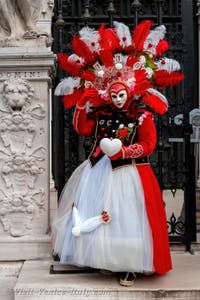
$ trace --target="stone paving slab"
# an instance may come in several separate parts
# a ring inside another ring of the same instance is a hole
[[[113,300],[114,299],[143,299],[147,300],[160,299],[166,299],[170,300],[175,299],[183,300],[187,299],[194,300],[200,299],[200,254],[192,255],[189,253],[172,253],[174,269],[165,275],[160,276],[156,275],[148,276],[138,276],[134,286],[129,288],[120,286],[115,275],[106,276],[100,273],[60,274],[49,274],[50,264],[55,263],[49,260],[35,261],[27,261],[24,264],[15,288],[15,300],[52,300],[95,299]]]
[[[11,278],[7,278],[1,279],[0,277],[0,299],[3,300],[14,300],[14,291],[13,287],[15,286],[17,279],[18,278],[12,277]]]
[[[16,285],[17,279],[21,270],[23,263],[24,262],[8,262],[4,261],[6,262],[0,262],[0,300],[14,300],[14,286]]]

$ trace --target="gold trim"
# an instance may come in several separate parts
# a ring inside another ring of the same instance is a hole
[[[97,135],[98,121],[98,116],[96,119],[95,135],[95,139],[94,144],[90,153],[88,157],[89,163],[90,161],[90,166],[93,167],[92,162],[91,164],[90,158],[96,146],[97,142]]]
[[[123,148],[123,144],[121,149],[122,151],[122,159],[125,159],[125,150]]]
[[[136,131],[138,127],[138,125],[135,125],[133,131],[132,136],[129,147],[131,145],[133,145],[133,140],[136,134]]]
[[[87,159],[89,163],[91,168],[93,167],[93,166],[89,158],[89,155]]]
[[[82,106],[76,105],[76,108],[80,109],[78,110],[82,110],[86,109],[86,105]]]
[[[150,165],[150,163],[149,162],[145,163],[138,163],[132,162],[131,164],[129,163],[130,164],[125,164],[118,167],[114,167],[114,169],[112,166],[112,170],[114,171],[120,169],[124,167],[134,166],[145,165]]]
[[[80,113],[80,111],[76,111],[76,109],[74,115],[75,122],[74,123],[74,127],[78,134],[80,135],[80,133],[78,129],[78,126],[77,126]]]

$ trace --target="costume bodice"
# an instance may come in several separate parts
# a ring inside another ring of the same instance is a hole
[[[126,145],[130,145],[134,136],[135,136],[137,125],[138,127],[138,120],[127,116],[125,113],[121,112],[122,113],[114,114],[103,114],[98,116],[96,130],[95,139],[99,142],[101,139],[106,137],[111,139],[115,138],[119,138],[125,146]]]
[[[104,114],[99,114],[97,118],[96,128],[95,133],[95,140],[93,148],[88,158],[90,162],[91,166],[94,166],[104,155],[100,147],[100,142],[103,138],[107,138],[112,139],[116,138],[120,139],[124,146],[129,146],[137,141],[137,130],[139,123],[138,117],[131,117],[126,114],[126,112],[115,112]],[[123,165],[129,165],[133,163],[133,159],[119,159],[115,161],[111,161],[113,169]],[[142,158],[143,162],[146,162],[146,158]],[[137,159],[139,163],[139,161],[142,159]]]

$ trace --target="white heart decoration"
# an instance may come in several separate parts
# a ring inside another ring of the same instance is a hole
[[[120,151],[122,147],[122,143],[121,140],[120,140],[116,138],[111,140],[112,139],[107,138],[103,138],[100,142],[100,147],[103,152],[109,156],[113,156],[114,155]]]

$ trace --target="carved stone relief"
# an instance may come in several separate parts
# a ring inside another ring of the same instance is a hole
[[[41,126],[37,126],[39,121],[45,118],[46,114],[45,110],[42,104],[38,103],[32,103],[35,99],[33,87],[29,81],[21,79],[9,80],[4,81],[2,87],[0,111],[0,149],[1,171],[0,175],[3,186],[0,190],[0,222],[5,232],[13,236],[21,236],[28,233],[32,228],[32,222],[36,213],[46,209],[44,199],[45,193],[43,188],[35,185],[40,176],[45,170],[42,165],[45,160],[46,148],[42,145],[35,145],[34,141],[36,137],[41,131]]]
[[[3,227],[3,230],[13,237],[22,236],[31,232],[32,228],[32,223],[37,212],[37,210],[41,211],[44,207],[44,192],[42,189],[32,193],[28,193],[25,195],[19,194],[21,193],[6,194],[0,189],[0,220]]]
[[[39,20],[46,20],[52,14],[54,1],[52,0],[33,0],[0,0],[0,46],[4,47],[21,46],[27,45],[30,46],[37,46],[42,43],[46,43],[47,47],[50,42],[50,38],[49,33],[40,30],[37,25]]]
[[[0,125],[0,138],[2,139],[4,146],[10,148],[11,153],[24,153],[27,149],[32,147],[33,140],[36,133],[36,128],[34,119],[40,119],[44,118],[45,114],[44,107],[40,104],[30,106],[33,95],[33,90],[29,82],[25,80],[19,79],[14,80],[10,80],[4,81],[3,86],[2,95],[2,99],[4,103],[4,109],[0,108],[0,110],[3,114],[1,118]]]

